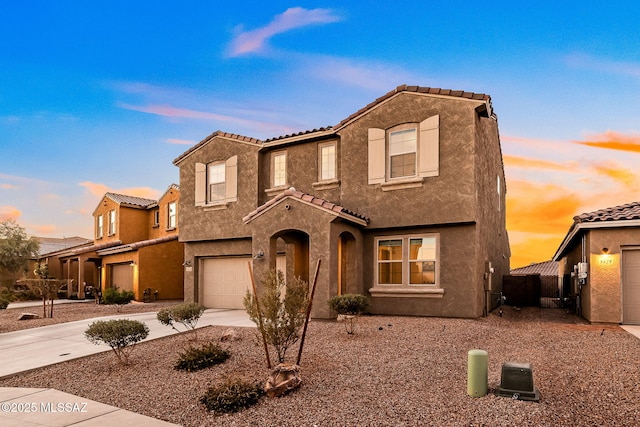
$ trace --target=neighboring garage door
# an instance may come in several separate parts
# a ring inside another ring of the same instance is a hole
[[[622,250],[622,269],[623,313],[623,324],[631,324],[640,325],[640,250]]]
[[[126,264],[118,264],[112,265],[112,275],[111,286],[117,286],[119,290],[124,290],[133,291],[133,267],[128,263]]]
[[[201,270],[202,272],[201,278],[202,292],[202,304],[209,308],[244,309],[243,300],[247,289],[251,288],[251,283],[249,275],[248,262],[252,262],[250,257],[243,258],[207,258],[202,260]],[[278,257],[277,260],[278,269],[283,269],[286,262],[284,257]]]

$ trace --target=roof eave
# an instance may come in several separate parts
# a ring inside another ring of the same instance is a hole
[[[616,221],[583,222],[578,223],[574,223],[557,250],[552,259],[554,261],[559,261],[564,256],[567,249],[576,237],[584,230],[608,228],[629,227],[640,227],[640,220],[620,220]]]

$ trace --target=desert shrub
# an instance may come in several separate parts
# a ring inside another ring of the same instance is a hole
[[[9,300],[1,296],[0,297],[0,309],[6,309],[8,306],[10,302]]]
[[[133,291],[120,290],[116,287],[112,288],[107,288],[103,293],[102,302],[107,305],[116,305],[116,311],[120,312],[123,306],[130,303],[134,298],[135,296]],[[73,294],[69,297],[72,298]],[[76,297],[77,300],[77,294]]]
[[[185,352],[180,354],[179,359],[174,368],[178,370],[183,370],[189,372],[200,370],[214,365],[223,363],[230,357],[230,353],[222,348],[218,345],[210,342],[199,347],[189,347]]]
[[[250,318],[257,326],[259,331],[267,342],[275,348],[279,363],[284,362],[286,353],[289,347],[296,343],[300,337],[301,327],[305,324],[309,292],[307,282],[297,277],[285,284],[283,273],[272,268],[262,282],[262,294],[257,299],[249,290],[244,297],[244,306]]]
[[[147,337],[150,329],[143,323],[138,321],[126,319],[114,319],[116,320],[98,321],[91,323],[85,333],[85,337],[94,344],[98,345],[102,343],[109,345],[116,355],[120,363],[128,365],[130,353],[134,345]]]
[[[364,312],[369,305],[369,300],[365,295],[355,294],[346,294],[344,295],[338,295],[331,298],[328,302],[331,308],[339,314],[344,315],[358,315]]]
[[[183,303],[175,306],[163,308],[157,314],[157,319],[164,325],[170,326],[174,329],[179,332],[174,323],[179,323],[183,325],[186,330],[195,330],[198,321],[205,309],[205,307],[196,303]]]
[[[328,302],[329,306],[340,315],[345,316],[344,322],[345,328],[348,334],[353,334],[355,331],[355,321],[356,317],[364,312],[367,308],[369,304],[369,300],[366,296],[358,294],[347,294],[343,295],[338,295],[331,298]]]
[[[225,382],[217,386],[211,387],[207,390],[205,394],[200,400],[208,410],[219,414],[232,412],[236,412],[249,407],[259,402],[264,393],[262,386],[258,383],[252,383],[236,379],[227,379]]]

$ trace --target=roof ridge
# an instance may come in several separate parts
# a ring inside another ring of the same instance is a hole
[[[640,202],[637,201],[615,206],[602,208],[597,210],[582,213],[573,217],[575,223],[619,220],[640,219]]]

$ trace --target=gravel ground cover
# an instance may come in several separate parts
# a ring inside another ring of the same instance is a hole
[[[150,312],[157,311],[166,306],[179,303],[175,301],[161,301],[150,303],[145,303],[133,302],[123,307],[121,313],[118,313],[115,306],[109,305],[98,305],[92,300],[87,300],[87,302],[77,303],[68,303],[54,304],[54,311],[53,318],[42,318],[43,312],[42,305],[30,307],[12,308],[4,310],[0,310],[0,333],[32,328],[96,317],[107,316],[121,314]],[[27,320],[17,320],[21,313],[33,313],[41,317],[40,318]],[[48,304],[46,309],[49,310]]]
[[[302,387],[282,398],[264,399],[256,406],[235,414],[216,416],[207,412],[199,400],[207,388],[229,377],[264,381],[268,374],[262,349],[256,339],[256,329],[236,328],[241,340],[220,344],[231,351],[232,357],[223,364],[199,372],[187,373],[172,369],[179,353],[187,347],[187,336],[173,336],[137,345],[133,353],[131,366],[119,366],[112,354],[106,353],[63,363],[0,381],[2,387],[49,387],[185,426],[615,426],[636,426],[640,417],[640,341],[616,326],[589,325],[562,310],[526,308],[518,311],[506,306],[504,318],[494,314],[477,320],[404,317],[366,316],[359,319],[355,335],[347,335],[342,325],[334,321],[311,321],[301,363]],[[535,384],[541,394],[541,402],[535,403],[494,396],[492,390],[499,386],[501,366],[507,361],[532,363]],[[479,398],[469,397],[466,392],[467,354],[470,349],[483,349],[489,353],[489,395]],[[207,327],[198,332],[199,341],[217,340],[227,328]],[[295,346],[288,355],[293,361],[298,352]]]

